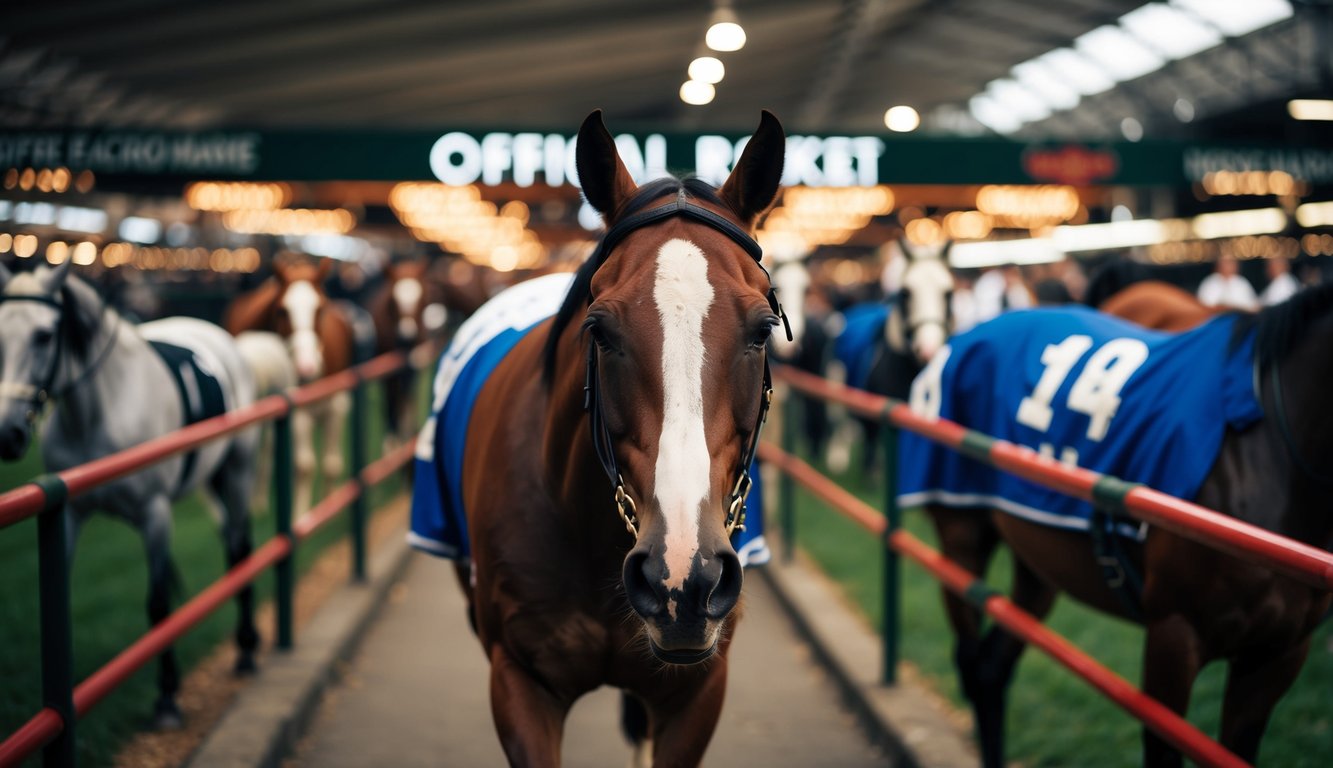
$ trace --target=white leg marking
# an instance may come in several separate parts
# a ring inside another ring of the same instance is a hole
[[[675,590],[682,586],[698,548],[699,513],[710,487],[710,459],[705,436],[703,409],[702,374],[705,353],[701,329],[714,295],[707,274],[707,260],[699,248],[689,241],[674,239],[664,244],[658,254],[654,296],[663,328],[662,368],[664,397],[663,420],[656,464],[655,493],[666,523],[664,556],[668,572],[666,586]]]

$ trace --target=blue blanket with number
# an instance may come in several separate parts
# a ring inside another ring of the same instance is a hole
[[[1190,332],[1175,334],[1155,332],[1084,307],[1066,307],[1010,312],[953,338],[912,383],[912,409],[923,415],[946,418],[1061,461],[1144,484],[1180,498],[1193,498],[1216,460],[1226,429],[1243,429],[1263,417],[1253,380],[1253,332],[1234,345],[1231,340],[1235,316],[1223,315]],[[990,506],[1037,522],[1068,529],[1087,530],[1091,505],[992,468],[904,430],[901,436],[899,501],[906,506],[936,503],[957,507]],[[1142,526],[1120,532],[1142,536]]]
[[[454,559],[469,557],[470,549],[462,497],[462,468],[472,407],[492,371],[526,334],[556,313],[567,292],[573,275],[554,274],[525,281],[495,296],[460,327],[439,361],[434,382],[431,413],[417,438],[409,544],[433,555]],[[732,542],[743,565],[757,565],[768,561],[771,555],[763,537],[762,489],[756,466],[751,469],[754,484],[747,500],[746,530],[735,534]]]

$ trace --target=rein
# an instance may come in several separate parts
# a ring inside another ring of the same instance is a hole
[[[674,216],[680,216],[703,223],[722,233],[744,249],[769,278],[768,272],[760,263],[763,249],[745,229],[715,212],[687,201],[683,189],[675,200],[664,205],[630,215],[619,221],[606,232],[598,249],[599,258],[603,263],[614,246],[635,230]],[[596,341],[589,339],[584,392],[584,409],[588,411],[595,453],[614,489],[614,498],[619,513],[629,533],[638,537],[637,506],[627,491],[616,461],[611,438],[605,422],[599,388],[598,364],[599,356]],[[765,351],[760,410],[756,425],[742,454],[736,480],[729,497],[725,528],[728,536],[745,527],[746,499],[752,484],[749,469],[756,453],[762,428],[766,420],[773,392],[769,361]],[[768,303],[783,324],[789,341],[793,339],[789,322],[778,301],[771,280],[767,295]]]
[[[45,295],[0,295],[0,303],[7,301],[25,301],[42,304],[54,308],[59,314],[55,335],[56,348],[49,368],[43,378],[41,385],[36,387],[16,382],[0,381],[0,396],[15,399],[26,399],[31,407],[25,416],[30,424],[36,421],[47,400],[58,400],[88,380],[104,361],[116,343],[123,320],[118,320],[107,343],[90,365],[68,382],[58,392],[52,392],[58,372],[63,349],[63,329],[65,321],[65,304]],[[99,324],[109,311],[109,305],[103,301]]]

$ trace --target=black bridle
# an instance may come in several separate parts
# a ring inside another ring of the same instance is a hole
[[[668,218],[679,216],[703,223],[720,232],[742,247],[768,278],[768,271],[761,265],[762,248],[745,229],[715,212],[687,201],[683,189],[676,199],[664,205],[629,215],[615,224],[606,232],[596,253],[602,264],[616,245],[633,231]],[[637,538],[638,526],[635,503],[627,491],[615,458],[614,447],[605,421],[600,394],[598,371],[599,349],[595,339],[589,339],[584,394],[584,409],[588,411],[595,453],[614,489],[615,502],[628,531]],[[728,537],[736,530],[744,530],[746,511],[745,500],[753,483],[749,471],[757,449],[761,430],[766,420],[773,393],[769,362],[765,350],[760,412],[742,456],[728,503],[728,511],[724,524]],[[778,301],[770,280],[767,298],[770,307],[783,324],[789,341],[793,338],[787,318]]]
[[[55,309],[58,314],[54,333],[55,347],[50,363],[40,385],[35,387],[15,382],[0,381],[0,385],[21,388],[32,391],[21,398],[0,390],[0,397],[26,400],[29,406],[25,415],[29,424],[35,423],[47,401],[59,399],[86,380],[100,365],[115,345],[120,327],[120,321],[116,324],[110,339],[94,361],[78,376],[73,378],[57,392],[53,391],[64,349],[65,304],[49,296],[32,294],[0,294],[0,302],[22,301],[41,304]],[[104,300],[101,314],[104,319],[109,307]]]

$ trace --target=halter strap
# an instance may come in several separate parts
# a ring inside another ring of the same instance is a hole
[[[62,332],[65,319],[65,304],[46,295],[15,294],[11,295],[0,294],[0,303],[8,301],[24,301],[42,304],[55,309],[58,313],[55,337],[56,347],[51,364],[43,378],[42,384],[36,387],[15,382],[0,381],[0,397],[10,396],[16,399],[26,399],[32,407],[27,414],[29,422],[35,421],[47,400],[56,400],[68,393],[88,379],[102,364],[116,343],[123,320],[118,320],[107,343],[94,360],[78,376],[73,378],[58,392],[52,392],[58,371],[64,345]],[[104,319],[109,309],[109,304],[103,299],[100,316]]]
[[[676,199],[661,206],[632,214],[619,221],[606,232],[597,251],[603,262],[618,243],[635,230],[674,216],[681,216],[703,223],[724,234],[743,248],[770,281],[767,297],[770,306],[783,323],[789,342],[793,338],[788,320],[779,303],[768,272],[761,264],[762,248],[746,230],[723,216],[688,201],[682,188]],[[599,353],[595,340],[589,339],[584,392],[584,409],[588,411],[595,453],[614,489],[617,507],[629,533],[638,537],[637,506],[627,491],[615,458],[614,448],[606,423],[598,386]],[[768,356],[765,351],[760,410],[757,421],[742,455],[728,503],[728,511],[724,523],[728,537],[736,530],[744,530],[746,499],[752,483],[749,470],[757,450],[761,430],[766,420],[773,392]]]

